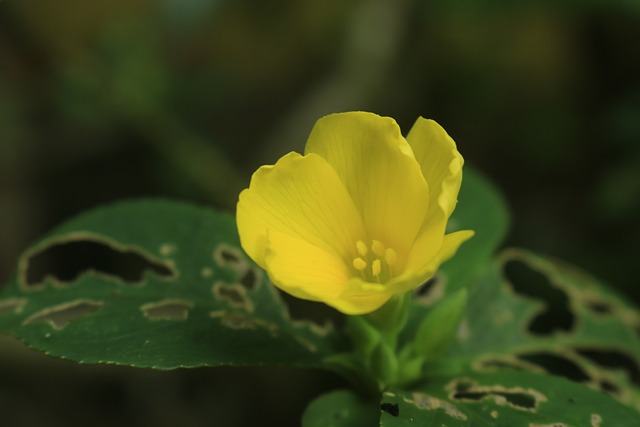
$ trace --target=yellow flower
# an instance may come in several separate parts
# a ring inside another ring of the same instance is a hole
[[[267,272],[272,282],[282,290],[298,298],[326,303],[347,315],[365,314],[376,310],[393,296],[413,289],[435,274],[440,264],[453,256],[461,244],[474,234],[469,229],[445,235],[446,223],[455,207],[462,177],[463,160],[453,141],[436,122],[419,118],[405,139],[394,119],[363,112],[350,112],[326,116],[317,121],[308,139],[304,156],[294,152],[284,155],[276,164],[259,168],[252,177],[250,187],[241,192],[237,208],[237,223],[242,246],[249,256]]]

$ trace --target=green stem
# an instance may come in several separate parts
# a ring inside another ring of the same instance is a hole
[[[349,361],[351,368],[359,373],[369,388],[373,382],[378,392],[390,385],[396,383],[400,376],[400,365],[398,357],[398,336],[407,323],[411,299],[411,295],[408,293],[404,295],[394,297],[377,311],[366,315],[347,317],[346,332],[351,338],[353,346],[353,352]]]

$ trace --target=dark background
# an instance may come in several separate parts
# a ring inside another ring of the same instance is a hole
[[[22,250],[54,225],[87,208],[118,199],[148,195],[181,199],[232,211],[239,192],[259,165],[273,162],[289,150],[301,151],[315,119],[334,111],[364,110],[394,117],[406,133],[419,115],[436,119],[454,137],[468,164],[485,173],[504,193],[514,216],[508,244],[527,247],[580,265],[638,301],[640,297],[637,274],[640,234],[640,2],[634,0],[488,1],[454,0],[347,1],[115,0],[5,0],[0,5],[0,284],[7,281]],[[12,342],[1,342],[0,352],[0,409],[15,417],[14,425],[50,424],[111,425],[114,417],[123,425],[175,425],[165,413],[192,414],[186,425],[241,425],[270,416],[280,425],[295,425],[306,399],[339,382],[317,373],[228,369],[156,373],[123,368],[78,366],[29,354]]]

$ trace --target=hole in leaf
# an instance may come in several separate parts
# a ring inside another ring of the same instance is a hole
[[[189,310],[193,308],[193,303],[179,300],[165,300],[154,303],[145,304],[140,308],[145,316],[151,320],[185,320],[188,318]]]
[[[239,283],[249,290],[256,290],[260,284],[261,278],[260,273],[253,268],[248,268],[246,272],[239,281]]]
[[[449,416],[456,419],[465,421],[469,418],[455,406],[448,402],[434,397],[424,393],[414,392],[409,400],[406,396],[403,400],[407,403],[415,405],[418,409],[425,410],[432,410],[441,409]]]
[[[613,394],[620,394],[620,387],[619,387],[610,381],[606,380],[601,380],[600,383],[600,389],[604,391]]]
[[[586,382],[592,380],[579,365],[573,361],[560,355],[547,352],[532,352],[518,355],[519,358],[526,361],[541,367],[550,374],[567,378],[577,382]]]
[[[426,282],[417,288],[414,292],[415,301],[423,305],[428,306],[432,305],[443,297],[446,283],[444,277],[440,274],[436,274],[436,275],[427,280]]]
[[[479,401],[488,398],[494,399],[496,403],[502,405],[506,404],[516,409],[530,411],[536,411],[538,401],[547,401],[545,396],[533,390],[529,389],[516,388],[510,389],[500,386],[477,386],[465,379],[461,379],[449,384],[446,389],[454,389],[450,396],[453,399],[471,401]]]
[[[242,285],[246,287],[246,289],[252,291],[258,289],[259,285],[261,284],[262,278],[261,270],[257,270],[248,263],[243,251],[239,248],[221,243],[214,252],[213,257],[218,266],[231,268],[233,270],[237,273],[235,280]]]
[[[603,302],[597,301],[590,301],[588,302],[587,303],[587,307],[595,313],[601,315],[606,315],[611,313],[612,311],[611,306]]]
[[[71,282],[84,272],[93,271],[115,277],[125,282],[141,282],[144,274],[148,270],[162,277],[171,277],[174,273],[167,265],[147,259],[137,251],[117,249],[104,243],[88,240],[70,241],[52,245],[30,257],[24,275],[24,284],[28,287],[34,287],[40,285],[49,277],[61,282]]]
[[[4,314],[13,313],[20,313],[24,307],[27,303],[27,299],[23,298],[11,298],[4,300],[0,301],[0,315]]]
[[[55,329],[60,330],[64,328],[71,322],[99,309],[102,305],[102,303],[89,300],[79,300],[47,308],[39,311],[32,315],[23,322],[24,325],[43,322],[49,323]]]
[[[247,263],[245,259],[242,251],[237,247],[231,246],[224,244],[220,244],[216,249],[214,253],[214,259],[220,266],[224,266],[233,268],[239,271],[244,271],[247,267]]]
[[[602,420],[602,416],[598,414],[591,414],[591,427],[600,427]]]
[[[629,356],[621,352],[610,350],[588,349],[575,349],[578,353],[604,368],[615,369],[620,369],[626,371],[628,377],[636,386],[640,386],[640,369],[636,361],[635,361]]]
[[[285,310],[285,316],[289,318],[294,322],[300,322],[308,324],[318,331],[322,330],[326,330],[328,324],[340,324],[344,321],[344,317],[340,315],[340,313],[326,305],[315,302],[303,300],[292,296],[278,289],[275,289],[284,305],[282,310]]]
[[[420,286],[416,289],[415,294],[420,297],[424,296],[425,297],[430,294],[433,289],[435,288],[438,283],[440,279],[440,275],[435,275],[427,280],[424,284]]]
[[[514,362],[505,360],[486,360],[482,361],[479,367],[483,370],[492,370],[511,369],[520,371],[522,370],[526,370],[525,367]]]
[[[381,406],[381,410],[388,413],[393,416],[395,417],[399,416],[399,406],[397,403],[391,404],[393,403],[382,403]]]
[[[228,284],[224,282],[216,282],[213,286],[212,290],[216,299],[223,301],[232,307],[241,308],[246,310],[249,312],[253,312],[254,308],[254,304],[247,294],[246,288],[239,284]]]
[[[496,391],[477,392],[467,391],[453,393],[453,399],[478,401],[488,397],[492,397],[493,396],[504,399],[511,404],[516,407],[528,410],[536,408],[536,399],[533,397],[525,393],[512,393]]]
[[[221,257],[227,265],[228,264],[237,264],[241,262],[241,257],[239,257],[235,251],[228,250],[230,249],[228,248],[223,248],[220,252]]]
[[[532,268],[520,260],[509,260],[504,266],[504,273],[514,290],[516,292],[524,296],[541,300],[545,303],[545,308],[531,320],[528,326],[530,332],[537,335],[548,335],[558,331],[570,331],[574,324],[575,319],[569,308],[569,301],[566,293],[551,284],[548,277]]]
[[[243,313],[233,312],[222,310],[218,310],[216,311],[211,311],[208,315],[212,318],[216,318],[220,319],[221,324],[229,328],[242,330],[247,329],[251,330],[260,328],[268,330],[274,337],[278,331],[278,325],[273,322],[251,316]]]
[[[484,359],[478,361],[474,364],[477,370],[482,371],[493,371],[506,369],[510,369],[518,371],[546,372],[542,368],[537,365],[533,364],[527,362],[512,356],[498,356]]]

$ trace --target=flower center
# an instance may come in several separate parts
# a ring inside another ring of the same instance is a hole
[[[393,276],[393,267],[397,261],[397,252],[392,248],[387,248],[383,243],[378,240],[372,240],[369,246],[361,240],[356,241],[356,249],[358,256],[353,259],[352,264],[353,268],[361,275],[364,280],[371,282],[377,282],[382,283],[387,281]]]

